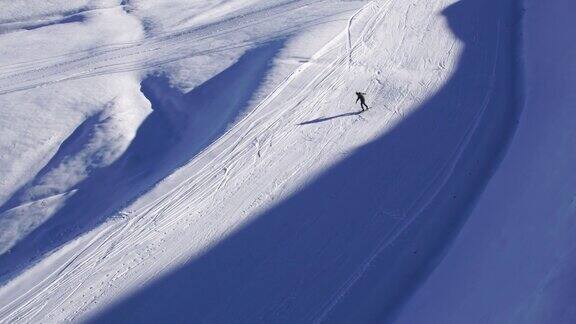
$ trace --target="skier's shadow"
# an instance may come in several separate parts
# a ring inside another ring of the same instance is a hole
[[[354,112],[350,112],[328,117],[323,117],[315,119],[308,121],[302,122],[298,124],[299,126],[312,124],[319,123],[327,121],[334,119],[351,116],[355,116],[359,115],[363,112],[361,111],[358,111]]]
[[[292,323],[321,321],[326,322],[361,323],[391,321],[398,310],[434,268],[465,220],[474,201],[482,191],[511,138],[520,105],[515,96],[515,41],[513,0],[464,0],[451,5],[443,12],[453,33],[465,45],[457,66],[443,87],[385,134],[358,149],[325,171],[299,191],[262,213],[194,259],[150,283],[93,318],[93,322],[127,322]],[[309,124],[354,114],[348,113],[302,123]],[[458,146],[469,133],[469,146]],[[477,120],[484,101],[487,107]],[[414,214],[419,216],[405,224]]]

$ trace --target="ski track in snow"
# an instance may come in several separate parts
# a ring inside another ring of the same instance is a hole
[[[307,16],[299,14],[303,7],[310,5],[315,1],[301,0],[286,3],[248,13],[238,15],[220,22],[196,28],[172,32],[166,35],[159,35],[137,42],[109,45],[104,48],[92,50],[62,57],[48,58],[30,62],[26,62],[0,67],[0,95],[64,81],[130,71],[146,69],[187,58],[227,51],[236,48],[247,48],[270,42],[276,39],[281,39],[302,28],[323,23],[322,17],[314,15]],[[212,48],[211,44],[221,36],[232,33],[238,33],[243,30],[249,30],[256,34],[249,37],[242,35],[234,42]],[[265,29],[258,32],[258,26],[275,19],[292,20],[289,24],[280,23],[275,26],[286,29],[271,30]]]
[[[438,47],[429,60],[424,77],[402,74],[401,58],[409,44],[422,45],[426,34],[437,32],[431,26],[439,19],[437,11],[452,1],[429,1],[420,17],[413,18],[422,25],[410,26],[409,14],[418,7],[389,0],[371,2],[351,14],[347,28],[326,45],[308,62],[303,64],[281,82],[254,108],[214,142],[166,179],[155,185],[149,198],[145,195],[132,202],[115,217],[58,249],[0,289],[0,322],[83,320],[156,278],[166,269],[176,268],[200,255],[277,201],[286,198],[310,181],[319,172],[372,138],[386,132],[411,113],[410,109],[435,92],[449,76],[458,55],[458,41],[447,34],[438,36]],[[240,47],[252,47],[285,37],[303,27],[325,22],[322,17],[301,15],[301,10],[315,1],[292,1],[239,14],[224,21],[197,28],[181,30],[135,42],[108,46],[61,57],[54,57],[0,67],[0,95],[66,81],[122,72],[149,69],[171,62],[198,55],[207,55]],[[384,209],[377,211],[396,220],[395,225],[382,235],[366,257],[334,291],[316,304],[308,319],[317,323],[327,321],[332,310],[364,274],[383,250],[389,248],[410,227],[454,171],[455,165],[478,125],[492,95],[492,85],[485,94],[485,99],[445,163],[430,170],[431,178],[422,180],[422,186],[401,209]],[[354,89],[360,88],[374,95],[389,85],[387,78],[408,81],[397,97],[385,97],[369,105],[377,107],[361,115],[352,115],[341,118],[327,117],[344,110]],[[387,27],[398,37],[393,51],[379,49],[379,42],[391,41],[378,34]],[[236,42],[211,48],[210,43],[227,33],[240,33]],[[278,23],[275,30],[258,28],[261,23],[275,19],[292,20],[291,24]],[[396,26],[387,26],[387,19],[401,15],[403,21]],[[327,122],[298,126],[303,121],[327,119]],[[250,35],[241,34],[242,30],[251,30]],[[248,184],[259,190],[251,193]],[[329,64],[316,64],[321,59]],[[379,61],[368,63],[375,56]],[[495,78],[495,66],[491,78]]]
[[[384,249],[389,248],[410,225],[413,224],[417,217],[421,215],[423,210],[436,195],[439,188],[435,180],[435,186],[431,188],[426,188],[419,197],[429,201],[420,202],[417,198],[414,202],[414,204],[407,213],[408,217],[398,222],[397,227],[386,236],[382,240],[376,247],[374,251],[369,256],[358,268],[356,272],[349,278],[339,290],[337,294],[330,298],[327,306],[322,312],[319,317],[314,320],[314,324],[323,322],[334,307],[367,270],[378,256]],[[487,92],[481,107],[476,116],[473,124],[467,132],[447,165],[438,172],[438,177],[444,178],[440,180],[442,184],[446,182],[448,177],[454,170],[456,162],[463,152],[465,147],[469,144],[470,138],[477,127],[484,112],[488,106],[491,97],[496,75],[496,63],[494,63],[491,79],[491,85]],[[500,38],[496,38],[496,55],[498,54]],[[500,31],[500,26],[497,30]]]
[[[5,319],[11,318],[20,320],[33,318],[40,313],[47,296],[56,293],[63,287],[76,287],[57,303],[54,309],[66,304],[67,300],[82,284],[86,277],[86,270],[92,272],[102,261],[120,259],[132,245],[128,242],[153,241],[152,246],[158,243],[158,234],[180,225],[183,209],[205,200],[213,200],[215,195],[207,192],[216,192],[228,181],[227,176],[235,162],[245,160],[240,156],[251,154],[250,142],[253,137],[260,143],[266,141],[271,129],[280,125],[279,120],[290,108],[269,115],[260,111],[312,63],[302,66],[285,80],[257,107],[233,129],[234,134],[225,134],[220,142],[224,142],[222,152],[216,147],[200,154],[198,160],[207,155],[215,162],[203,164],[193,176],[161,198],[138,211],[129,211],[119,219],[108,222],[96,231],[85,236],[72,245],[86,245],[86,247],[62,256],[55,255],[48,258],[62,257],[57,267],[42,280],[0,309],[0,318]],[[295,10],[303,6],[301,1],[275,9],[270,9],[244,16],[203,28],[199,31],[184,31],[139,43],[115,45],[108,49],[88,54],[78,53],[79,58],[61,57],[0,67],[0,94],[4,94],[71,79],[98,75],[92,71],[113,68],[110,72],[100,72],[97,74],[114,73],[134,69],[141,69],[196,54],[184,54],[180,57],[165,55],[181,47],[186,48],[192,43],[217,36],[227,31],[236,31],[240,28],[248,28],[267,19],[272,19],[288,10]],[[341,65],[343,60],[339,58],[327,67],[302,90],[311,89],[331,76],[334,65]],[[133,56],[156,60],[159,53],[169,57],[153,63],[132,60]],[[317,95],[309,107],[322,101],[327,94],[327,89]],[[253,38],[246,42],[219,49],[224,50],[237,46],[252,46],[256,43]],[[278,142],[292,134],[293,130],[284,133],[282,137],[274,136],[274,142]],[[116,272],[113,277],[106,279],[112,282],[118,280],[124,273]],[[284,124],[292,126],[305,115],[292,116],[293,122]],[[223,178],[217,183],[219,170],[226,170]],[[293,100],[291,106],[302,104],[303,98]],[[236,133],[246,133],[252,130],[253,136],[241,136]],[[131,58],[130,62],[110,64],[115,61],[123,61],[127,58]],[[198,52],[203,55],[215,52],[211,50]],[[267,33],[263,38],[265,42],[271,41]],[[57,80],[46,81],[49,75]],[[35,83],[25,86],[20,85],[31,81]],[[169,222],[163,215],[171,214]],[[325,50],[329,51],[333,45],[329,44]],[[213,165],[229,165],[222,168]],[[195,188],[204,188],[199,193]],[[40,64],[46,67],[34,68]],[[261,121],[269,121],[263,126]],[[211,156],[215,152],[219,152],[217,156]],[[178,206],[186,202],[184,207]]]

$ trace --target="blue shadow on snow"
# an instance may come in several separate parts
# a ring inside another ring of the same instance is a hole
[[[201,255],[178,269],[167,273],[94,317],[91,322],[112,323],[202,322],[217,323],[302,323],[321,319],[327,322],[360,323],[392,321],[396,313],[441,259],[500,160],[514,132],[521,105],[518,76],[517,29],[519,8],[517,0],[464,0],[452,5],[443,12],[452,31],[465,45],[454,74],[440,90],[388,133],[364,146],[322,174],[300,191],[266,211]],[[455,150],[467,133],[472,137],[460,155],[440,149],[449,145]],[[487,93],[491,94],[477,128],[470,129]],[[403,210],[404,213],[389,213],[385,210]],[[440,170],[440,175],[431,175],[431,170]],[[453,168],[445,167],[452,161],[456,162]],[[494,67],[496,79],[492,79]]]

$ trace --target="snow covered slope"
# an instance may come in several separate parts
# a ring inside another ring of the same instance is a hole
[[[521,104],[518,89],[518,4],[515,0],[325,1],[292,0],[150,1],[109,1],[68,2],[59,9],[41,8],[27,16],[22,14],[24,3],[10,8],[16,18],[6,21],[0,40],[0,115],[2,155],[0,159],[0,322],[60,322],[66,320],[104,322],[381,322],[391,319],[442,258],[500,161],[515,130]],[[354,91],[366,92],[371,109],[361,115],[354,103]]]
[[[446,257],[403,311],[399,323],[576,323],[576,277],[574,271],[576,264],[576,175],[573,170],[576,163],[576,131],[574,125],[576,114],[573,108],[576,101],[574,86],[576,82],[576,46],[570,31],[576,28],[573,14],[576,10],[576,2],[564,0],[548,3],[532,0],[525,0],[525,18],[523,23],[526,72],[526,102],[517,133],[505,158],[461,233]]]
[[[0,86],[2,90],[4,144],[1,165],[3,184],[0,210],[3,214],[2,219],[0,251],[5,252],[48,220],[59,224],[45,224],[43,228],[58,228],[62,226],[92,226],[102,215],[118,209],[118,205],[130,200],[188,160],[244,110],[248,100],[263,95],[283,79],[294,65],[293,52],[298,52],[304,61],[333,36],[336,23],[343,29],[352,10],[358,7],[360,3],[308,5],[310,2],[280,2],[254,5],[251,12],[231,11],[225,19],[164,34],[144,34],[142,24],[126,10],[126,5],[96,10],[85,22],[60,24],[6,34],[3,40],[8,51],[3,57],[6,63],[1,70]],[[297,44],[286,44],[284,52],[288,62],[271,70],[271,60],[279,49],[290,40]],[[171,83],[179,88],[166,94],[167,99],[156,98],[155,93],[170,88]],[[40,51],[42,58],[25,62],[19,61]],[[105,29],[111,27],[127,29],[127,33]],[[303,7],[307,8],[308,15],[299,14]],[[223,97],[221,101],[211,101],[210,97]],[[319,44],[311,44],[309,37],[314,37]],[[69,34],[79,35],[77,40],[68,38]],[[90,28],[98,32],[96,37],[89,33]],[[110,188],[117,188],[117,194],[111,195]],[[29,87],[36,91],[22,91]],[[153,77],[154,73],[165,77]],[[242,78],[234,77],[241,72]]]

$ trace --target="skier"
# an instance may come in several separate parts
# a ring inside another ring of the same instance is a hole
[[[366,105],[365,100],[365,96],[364,98],[365,93],[357,92],[356,91],[357,98],[356,102],[357,104],[359,100],[361,104],[362,111],[367,110],[369,107]]]

